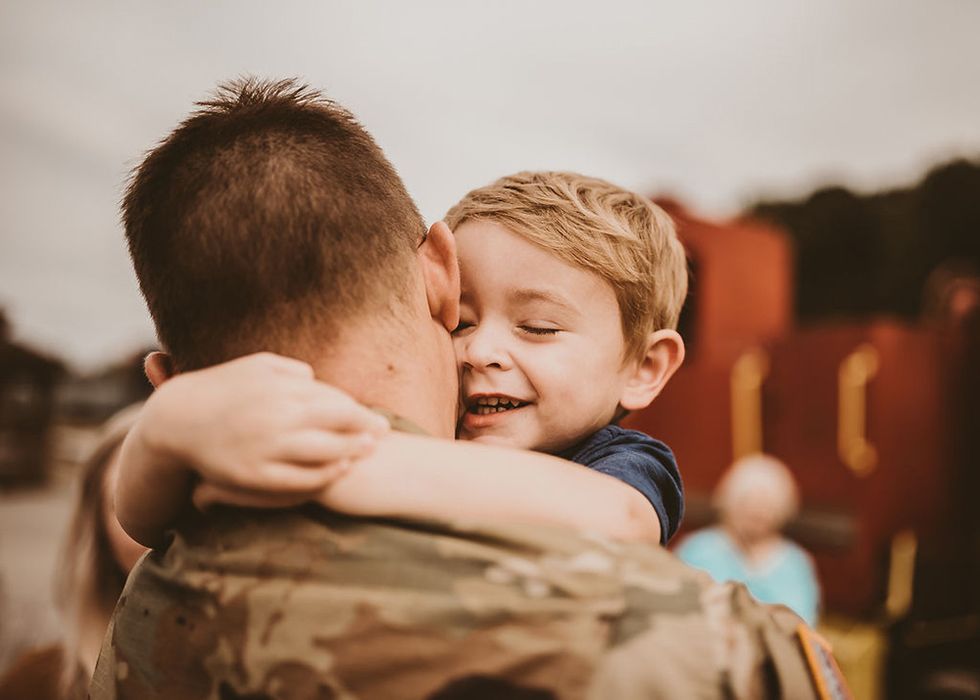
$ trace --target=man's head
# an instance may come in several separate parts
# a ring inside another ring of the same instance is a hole
[[[447,213],[446,220],[456,235],[462,273],[461,326],[455,336],[465,407],[460,436],[549,451],[561,450],[609,422],[619,411],[643,408],[656,396],[683,359],[683,343],[674,329],[687,286],[686,259],[669,217],[647,199],[598,179],[560,172],[524,173],[503,178],[470,193]]]
[[[372,138],[345,109],[294,81],[268,82],[244,80],[224,85],[145,158],[131,180],[122,206],[125,230],[140,285],[162,342],[180,370],[199,368],[262,349],[307,356],[357,315],[391,314],[408,295],[416,248],[425,235],[424,223],[400,179]]]
[[[452,364],[447,330],[455,324],[457,285],[455,251],[449,230],[438,224],[427,239],[423,221],[401,180],[373,139],[347,110],[295,81],[266,82],[244,79],[224,85],[147,156],[131,178],[122,207],[125,229],[136,272],[161,342],[178,372],[199,368],[261,350],[275,351],[323,367],[323,360],[347,353],[357,359],[361,385],[372,375],[380,389],[390,378],[445,384],[436,364]],[[376,338],[394,339],[395,349],[379,348],[373,363],[364,356],[365,328],[377,329]],[[376,399],[329,374],[328,378],[369,402]],[[402,336],[417,339],[418,358],[399,340]],[[337,375],[350,376],[351,364],[338,360]],[[351,342],[360,342],[359,352],[351,352]],[[396,411],[400,407],[381,401],[380,405]]]

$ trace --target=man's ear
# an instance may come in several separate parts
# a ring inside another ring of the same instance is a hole
[[[419,259],[422,268],[428,304],[432,318],[439,321],[450,333],[459,325],[460,276],[454,235],[444,221],[438,221],[431,226],[425,239],[419,248]]]
[[[144,371],[151,384],[156,388],[169,379],[173,377],[175,373],[172,358],[165,352],[155,351],[148,354],[144,360]]]
[[[620,405],[627,410],[639,410],[648,406],[661,391],[683,361],[685,352],[684,344],[680,335],[674,330],[664,329],[653,332],[649,335],[646,346],[646,352],[634,367],[621,396]]]

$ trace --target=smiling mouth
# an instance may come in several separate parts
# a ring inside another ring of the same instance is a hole
[[[529,405],[530,402],[522,401],[508,397],[498,396],[483,396],[470,399],[467,403],[467,412],[476,415],[487,415],[504,412],[520,408]]]

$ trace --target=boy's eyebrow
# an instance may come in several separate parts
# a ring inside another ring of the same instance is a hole
[[[541,301],[558,306],[570,312],[577,312],[577,309],[561,296],[546,290],[530,288],[522,288],[511,291],[508,295],[512,302],[523,303]]]

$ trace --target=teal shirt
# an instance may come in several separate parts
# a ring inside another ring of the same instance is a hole
[[[743,582],[755,598],[762,602],[786,605],[812,626],[816,623],[820,592],[814,568],[810,557],[801,547],[786,539],[761,566],[751,566],[721,527],[713,527],[696,532],[683,540],[675,552],[683,561],[710,574],[717,582],[732,581]]]

